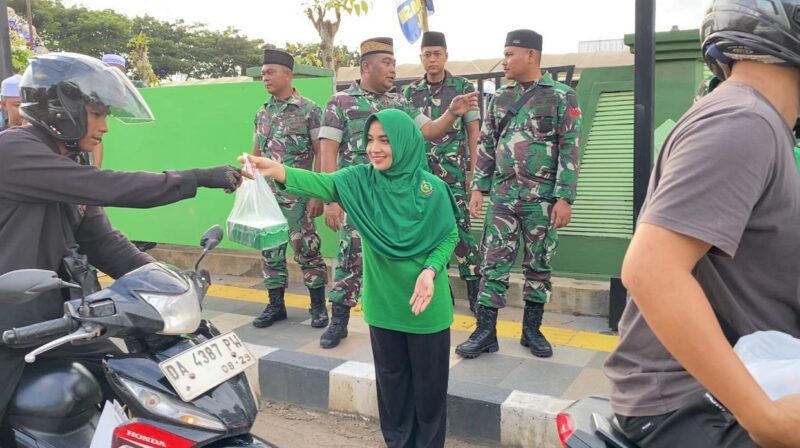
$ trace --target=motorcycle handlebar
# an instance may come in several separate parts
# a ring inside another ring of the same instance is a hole
[[[39,340],[46,337],[67,334],[75,329],[77,325],[69,316],[64,317],[34,324],[23,327],[4,331],[2,335],[2,342],[8,346],[28,344]]]

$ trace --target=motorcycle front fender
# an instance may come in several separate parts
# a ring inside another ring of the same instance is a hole
[[[245,434],[233,437],[232,437],[217,441],[209,445],[206,445],[205,448],[277,448],[276,446],[266,441],[251,434]]]

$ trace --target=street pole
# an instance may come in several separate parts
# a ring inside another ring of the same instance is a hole
[[[655,45],[654,27],[655,17],[655,0],[636,0],[635,8],[634,69],[634,127],[633,182],[633,225],[634,229],[646,196],[652,165],[653,153],[654,111],[654,87]],[[613,331],[618,331],[618,324],[626,304],[627,292],[619,275],[610,279],[609,312],[609,326]]]
[[[0,80],[3,80],[13,75],[12,61],[8,23],[7,0],[0,0]]]
[[[29,45],[31,49],[34,49],[35,45],[33,30],[33,22],[31,4],[31,0],[26,0],[27,16],[28,25],[29,31]]]
[[[653,157],[654,107],[654,76],[655,54],[654,24],[655,18],[655,0],[636,0],[636,24],[634,46],[635,55],[634,93],[634,124],[633,213],[633,225],[635,226],[647,192]]]

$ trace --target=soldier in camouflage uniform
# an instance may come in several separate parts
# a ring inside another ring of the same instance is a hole
[[[319,165],[319,143],[318,136],[321,123],[321,109],[315,103],[299,94],[292,86],[293,57],[286,52],[267,49],[264,53],[264,64],[262,68],[262,80],[272,96],[258,111],[255,118],[254,155],[267,157],[293,167],[311,170],[316,159]],[[328,320],[324,290],[327,279],[327,269],[320,251],[320,240],[313,219],[322,213],[322,204],[317,200],[294,197],[277,191],[270,177],[269,182],[288,224],[289,239],[296,261],[302,270],[304,282],[310,293],[311,301],[311,326],[317,328],[326,327]],[[277,248],[263,251],[263,272],[270,302],[260,316],[254,319],[253,325],[262,329],[287,318],[284,295],[288,282],[286,255],[287,243]]]
[[[477,299],[479,275],[478,268],[478,247],[470,231],[467,190],[468,174],[473,172],[471,163],[474,163],[478,137],[480,132],[478,111],[470,111],[457,121],[444,137],[428,143],[428,163],[431,172],[439,177],[447,183],[463,215],[458,221],[459,241],[454,251],[459,267],[460,278],[466,282],[470,309],[474,313]],[[452,98],[462,94],[474,92],[474,87],[466,78],[454,76],[444,69],[447,59],[446,39],[442,32],[425,32],[422,37],[420,59],[426,72],[424,77],[406,86],[403,92],[405,99],[424,114],[434,119],[440,117],[446,110]]]
[[[433,121],[411,105],[400,95],[388,92],[394,86],[395,70],[395,60],[393,54],[393,43],[391,38],[372,38],[361,43],[361,80],[355,82],[347,89],[332,96],[326,108],[320,133],[323,172],[331,172],[354,165],[368,163],[363,137],[365,121],[373,113],[390,107],[408,112],[427,140],[443,137],[458,118],[470,110],[477,110],[477,94],[459,95],[452,99],[448,112]],[[347,334],[350,310],[359,300],[362,280],[360,239],[355,229],[348,224],[338,203],[326,204],[325,212],[327,225],[341,234],[333,287],[329,295],[332,306],[332,317],[328,330],[320,337],[320,345],[324,348],[336,347]]]
[[[540,330],[544,305],[551,296],[550,263],[558,242],[556,229],[567,225],[571,218],[571,205],[575,198],[579,163],[579,140],[581,112],[574,91],[569,87],[553,80],[550,75],[542,75],[540,69],[542,36],[530,30],[516,30],[507,35],[504,68],[510,83],[497,90],[489,105],[480,138],[470,204],[470,211],[477,214],[482,206],[484,192],[491,195],[483,241],[484,258],[482,264],[477,327],[468,340],[457,347],[456,352],[467,358],[477,357],[483,352],[497,351],[496,324],[498,309],[505,306],[510,270],[516,258],[520,235],[523,239],[524,257],[523,261],[525,310],[521,343],[537,357],[552,357],[552,348]],[[508,110],[524,99],[516,115],[510,116],[505,127],[500,129]]]

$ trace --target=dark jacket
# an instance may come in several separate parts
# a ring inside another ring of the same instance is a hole
[[[80,250],[98,270],[117,278],[153,260],[149,255],[141,252],[125,237],[111,226],[102,206],[145,208],[167,204],[195,196],[198,185],[194,175],[188,172],[134,173],[110,171],[79,164],[68,157],[60,154],[55,140],[43,131],[31,125],[0,132],[0,275],[17,269],[36,268],[59,272],[67,244],[62,221],[67,219]],[[22,305],[0,304],[0,331],[61,316],[63,311],[63,297],[58,291]]]

